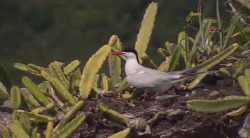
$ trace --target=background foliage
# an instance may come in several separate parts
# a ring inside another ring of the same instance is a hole
[[[11,76],[15,78],[18,74],[14,70],[11,65],[15,62],[32,63],[40,65],[46,65],[54,60],[67,62],[76,59],[80,59],[85,62],[86,59],[108,40],[112,34],[117,34],[123,42],[125,46],[134,47],[134,44],[142,16],[147,6],[152,1],[140,0],[136,1],[132,0],[125,1],[109,0],[100,1],[96,0],[89,1],[83,0],[72,1],[62,0],[38,0],[34,1],[30,0],[11,0],[9,1],[0,1],[0,63],[10,71]],[[152,35],[152,41],[150,41],[151,49],[155,52],[157,47],[163,46],[165,40],[172,42],[176,42],[177,35],[183,28],[186,24],[185,19],[189,12],[197,9],[198,0],[186,1],[173,1],[159,0],[159,9],[154,30]],[[206,6],[205,12],[207,16],[216,17],[213,11],[215,11],[215,1],[211,1],[202,4]]]

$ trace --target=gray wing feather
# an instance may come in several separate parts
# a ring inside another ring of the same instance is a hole
[[[189,69],[180,71],[167,72],[163,72],[161,71],[148,68],[142,66],[142,67],[145,72],[145,74],[148,74],[148,76],[153,77],[156,79],[164,81],[176,82],[175,81],[179,82],[187,79],[192,78],[197,75],[201,73],[194,72],[194,71]]]

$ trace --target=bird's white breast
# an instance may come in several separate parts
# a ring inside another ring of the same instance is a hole
[[[140,70],[140,63],[139,65],[136,59],[128,59],[126,62],[125,66],[125,70],[126,76],[128,76],[138,73]]]

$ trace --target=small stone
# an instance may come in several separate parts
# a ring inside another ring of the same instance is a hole
[[[240,138],[249,138],[250,136],[250,114],[249,112],[245,119],[242,127],[238,132]]]
[[[195,96],[198,92],[197,90],[193,90],[191,93],[191,96]]]
[[[184,116],[185,112],[184,110],[180,109],[170,109],[167,111],[167,115],[166,115],[168,120],[169,118],[170,120],[174,119],[178,119]]]
[[[188,94],[187,92],[185,95],[185,98],[189,98],[190,96],[189,92]]]
[[[217,86],[225,87],[226,86],[232,86],[233,85],[233,81],[235,80],[229,79],[224,79],[222,80],[218,80],[217,82]]]
[[[129,126],[130,128],[134,128],[138,131],[140,132],[144,132],[147,124],[146,120],[143,118],[134,118],[136,119],[131,119],[129,122]]]
[[[216,91],[214,91],[212,92],[208,95],[209,100],[210,99],[218,98],[220,96],[220,92]]]

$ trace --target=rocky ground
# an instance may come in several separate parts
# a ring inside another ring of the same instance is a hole
[[[226,96],[233,95],[243,95],[243,93],[239,87],[232,84],[235,83],[231,80],[220,80],[215,84],[204,84],[192,91],[173,89],[164,97],[156,99],[152,99],[145,102],[139,99],[132,102],[133,104],[118,97],[103,97],[98,101],[101,101],[108,105],[111,109],[115,110],[131,118],[142,118],[146,121],[150,128],[148,134],[144,134],[140,136],[137,135],[133,137],[166,138],[236,138],[238,135],[238,131],[241,127],[245,115],[233,118],[227,118],[223,117],[224,113],[211,114],[207,114],[203,113],[195,112],[187,108],[186,101],[192,99],[214,99]],[[85,128],[78,131],[78,136],[87,138],[96,137],[106,137],[114,133],[123,129],[123,127],[106,120],[100,112],[95,112],[97,111],[90,107],[96,107],[96,101],[89,101],[86,106],[90,109],[89,116],[90,120],[91,120]]]
[[[103,113],[98,110],[97,105],[100,102],[105,103],[109,108],[119,112],[132,119],[138,118],[142,119],[139,125],[148,125],[147,129],[142,128],[140,133],[135,132],[132,137],[167,138],[236,138],[238,135],[238,131],[241,127],[243,123],[244,117],[247,113],[235,118],[229,118],[223,117],[224,113],[210,114],[195,112],[187,108],[186,101],[192,99],[214,99],[230,95],[244,95],[239,86],[235,86],[233,80],[217,80],[217,83],[206,83],[191,91],[178,89],[172,89],[163,96],[158,96],[157,98],[154,96],[150,99],[144,102],[140,98],[130,101],[125,100],[119,96],[114,95],[104,96],[98,99],[93,99],[85,101],[85,110],[87,114],[86,122],[80,127],[73,137],[91,138],[96,137],[102,138],[107,137],[116,132],[123,130],[126,126],[113,122],[112,122],[104,117]],[[12,110],[8,102],[0,107],[0,124],[8,126],[11,122],[11,114]]]

